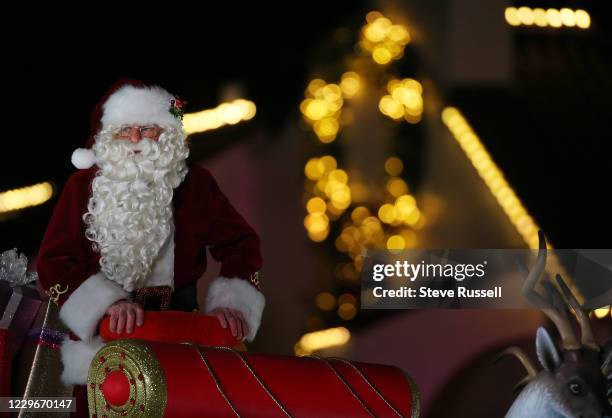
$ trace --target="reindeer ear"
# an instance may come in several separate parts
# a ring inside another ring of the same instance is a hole
[[[538,358],[542,366],[549,372],[553,372],[559,368],[561,364],[561,358],[559,352],[548,331],[543,327],[539,327],[536,336],[536,349]]]

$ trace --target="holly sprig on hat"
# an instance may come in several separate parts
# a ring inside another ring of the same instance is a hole
[[[178,96],[174,96],[176,97],[172,100],[170,100],[170,106],[169,111],[172,115],[181,120],[183,119],[184,114],[184,110],[187,104],[187,101],[183,100]]]

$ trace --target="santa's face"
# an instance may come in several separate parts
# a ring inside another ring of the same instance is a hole
[[[160,249],[171,235],[173,228],[172,201],[173,191],[183,180],[187,172],[185,160],[189,154],[183,132],[171,127],[147,126],[111,127],[104,129],[98,134],[93,148],[99,170],[92,184],[92,193],[84,219],[87,225],[86,234],[101,255],[101,269],[108,278],[120,284],[128,291],[134,290],[143,284],[151,269]]]

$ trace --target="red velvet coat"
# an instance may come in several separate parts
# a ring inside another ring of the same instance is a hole
[[[206,247],[210,248],[211,256],[222,264],[220,275],[224,277],[236,277],[247,279],[262,266],[259,238],[255,232],[229,202],[208,170],[198,165],[191,165],[184,181],[174,192],[173,202],[174,208],[175,232],[174,285],[177,290],[195,282],[202,276],[206,268]],[[91,185],[98,167],[77,171],[68,180],[57,204],[40,247],[37,269],[41,284],[46,290],[59,283],[62,289],[68,286],[67,292],[60,295],[59,304],[63,303],[77,287],[89,277],[100,271],[99,254],[92,249],[92,243],[85,236],[85,226],[83,219],[91,193]]]
[[[260,244],[258,236],[222,193],[212,176],[205,168],[193,165],[180,186],[174,190],[173,200],[174,212],[174,252],[170,246],[156,262],[163,264],[162,274],[172,275],[172,282],[176,291],[194,283],[202,276],[206,268],[206,248],[208,247],[214,259],[221,263],[220,276],[212,282],[208,289],[204,311],[209,312],[218,308],[231,308],[241,312],[249,328],[246,339],[251,341],[257,332],[266,300],[259,289],[258,277],[252,275],[261,268]],[[97,327],[109,306],[130,295],[120,285],[107,279],[99,266],[99,255],[85,236],[86,226],[83,219],[91,193],[91,185],[96,172],[94,167],[76,172],[67,182],[50,221],[40,249],[37,266],[40,283],[61,306],[59,316],[79,341],[66,341],[62,344],[63,382],[68,385],[85,383],[90,362],[94,354],[104,344],[97,334]]]

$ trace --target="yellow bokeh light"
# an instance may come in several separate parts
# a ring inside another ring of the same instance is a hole
[[[576,25],[580,28],[585,29],[589,28],[591,24],[591,20],[590,16],[585,10],[579,9],[575,11],[575,13]]]
[[[325,201],[321,198],[317,197],[312,197],[307,203],[307,209],[308,213],[324,213],[326,210],[327,206]]]
[[[421,212],[416,208],[412,210],[401,220],[406,224],[412,226],[418,225],[422,218]]]
[[[372,23],[379,18],[384,17],[379,11],[377,11],[373,10],[375,11],[370,11],[366,16],[366,20],[368,23]]]
[[[410,42],[410,37],[409,33],[405,27],[401,25],[392,25],[389,29],[387,36],[391,41],[401,44],[405,44]]]
[[[328,113],[328,104],[326,101],[319,99],[307,99],[303,101],[304,105],[304,112],[305,116],[314,121],[322,120]]]
[[[422,115],[420,114],[416,115],[412,115],[408,113],[405,114],[404,118],[408,123],[415,124],[419,123],[422,119]]]
[[[342,89],[337,85],[332,83],[326,85],[321,89],[320,89],[319,93],[322,98],[328,102],[334,102],[342,99]]]
[[[327,143],[331,142],[335,139],[338,132],[340,128],[337,118],[325,118],[315,122],[313,126],[313,129],[316,134],[321,142]]]
[[[374,43],[383,41],[385,38],[387,31],[388,30],[380,25],[375,24],[380,18],[373,23],[369,25],[364,28],[363,34],[367,40]]]
[[[378,212],[378,216],[381,221],[385,223],[390,224],[395,221],[396,217],[396,210],[394,205],[388,204],[384,204],[379,208]]]
[[[391,176],[397,176],[402,173],[404,167],[402,161],[397,157],[393,156],[386,159],[385,164],[385,171]]]
[[[331,293],[327,292],[321,292],[315,297],[315,302],[318,308],[325,311],[329,311],[335,308],[336,302],[336,298]]]
[[[372,56],[375,62],[382,65],[387,64],[392,60],[393,56],[393,55],[389,49],[385,46],[381,45],[374,48],[373,53],[372,51]]]
[[[576,25],[576,20],[575,16],[574,11],[568,8],[561,8],[560,13],[562,24],[568,27],[572,27]]]
[[[28,207],[37,206],[49,200],[53,194],[53,188],[50,182],[43,182],[30,186],[0,193],[0,213],[20,210]]]
[[[419,220],[421,215],[416,205],[416,203],[408,200],[398,200],[395,205],[396,213],[398,220],[408,225],[412,225],[416,224]]]
[[[317,242],[321,242],[325,240],[329,234],[329,228],[326,229],[321,231],[314,231],[308,230],[308,236],[312,241]]]
[[[366,218],[370,216],[370,212],[367,208],[363,206],[359,206],[353,210],[351,214],[351,218],[354,223],[359,224]]]
[[[388,192],[394,197],[398,197],[405,194],[409,192],[408,186],[404,180],[400,178],[394,177],[389,179],[386,186]]]
[[[329,194],[331,202],[335,208],[344,210],[349,206],[351,202],[351,198],[350,189],[346,184],[339,183],[335,183],[331,188],[331,190]]]
[[[514,7],[509,7],[505,9],[505,19],[507,23],[513,26],[518,26],[522,23],[521,22],[518,15],[518,10]]]
[[[328,181],[331,182],[336,182],[344,184],[348,184],[348,176],[346,172],[346,171],[339,169],[334,169],[336,170],[331,171],[328,176]]]
[[[406,245],[404,238],[400,235],[391,235],[387,240],[386,245],[387,249],[392,250],[400,250],[405,249]]]
[[[599,319],[602,319],[608,316],[611,312],[611,308],[609,305],[608,307],[598,308],[600,309],[595,309],[593,312],[595,316]]]
[[[320,232],[328,229],[329,225],[329,219],[325,214],[321,213],[310,213],[305,217],[304,224],[308,231],[316,232]]]
[[[349,304],[356,305],[357,301],[356,297],[352,294],[348,293],[344,293],[338,297],[338,304],[340,305],[345,304]]]
[[[423,93],[423,88],[421,83],[414,79],[408,78],[402,80],[402,84],[405,88],[416,91],[419,95]]]
[[[344,327],[337,327],[308,333],[302,336],[296,345],[295,350],[296,354],[300,353],[309,354],[321,349],[344,345],[350,340],[351,335],[348,329]]]
[[[337,312],[339,317],[344,320],[349,320],[353,319],[356,315],[357,314],[357,310],[354,304],[346,303],[342,303],[339,307]]]
[[[326,168],[322,159],[312,158],[308,160],[305,166],[304,172],[307,178],[311,180],[315,181],[321,178],[325,173]]]
[[[341,78],[340,87],[344,96],[350,98],[354,96],[359,91],[360,87],[360,77],[356,72],[350,71],[343,74]]]
[[[256,108],[255,104],[251,101],[243,99],[236,99],[233,103],[239,110],[243,121],[250,120],[255,116],[256,112]]]
[[[306,91],[306,95],[311,97],[315,97],[318,91],[326,85],[325,81],[321,79],[313,79],[309,84],[307,87]]]
[[[546,11],[547,21],[548,19],[548,24],[553,27],[557,28],[562,26],[562,22],[561,15],[559,11],[559,10],[550,8]]]
[[[251,120],[256,115],[256,107],[253,102],[243,99],[238,99],[231,102],[221,104],[215,108],[193,113],[185,114],[183,118],[183,129],[187,135],[203,132],[221,127],[225,125],[233,125],[243,121]]]
[[[404,108],[402,104],[396,101],[389,95],[384,95],[381,99],[379,103],[379,108],[382,113],[388,116],[393,119],[397,120],[401,119],[404,115]]]
[[[532,25],[534,22],[534,17],[532,11],[529,7],[520,7],[518,10],[518,18],[523,25]]]
[[[533,18],[535,25],[540,26],[538,27],[543,27],[547,26],[548,22],[546,16],[546,12],[544,9],[540,8],[535,8],[533,11]]]
[[[324,168],[324,173],[328,173],[336,169],[337,167],[337,163],[336,159],[332,156],[328,155],[326,155],[322,157],[321,156],[320,161]]]
[[[397,198],[395,204],[399,206],[400,205],[405,205],[411,207],[416,207],[416,199],[411,195],[404,195]]]

